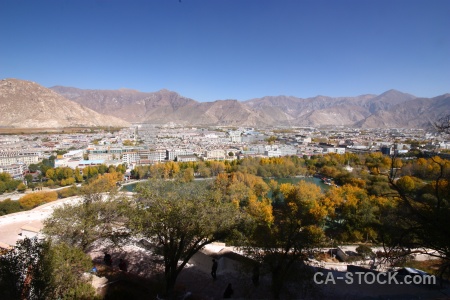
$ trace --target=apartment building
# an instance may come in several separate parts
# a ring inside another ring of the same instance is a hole
[[[194,154],[192,150],[188,149],[173,149],[169,150],[166,150],[166,156],[167,160],[171,161],[175,160],[178,156],[183,155],[192,155]]]
[[[240,131],[230,131],[232,130],[228,131],[228,135],[232,143],[241,143],[242,141],[242,132]]]
[[[26,152],[10,151],[6,151],[4,152],[0,152],[0,165],[5,166],[16,164],[26,164],[24,165],[34,164],[39,162],[40,153],[36,152]]]
[[[150,150],[147,159],[151,162],[161,162],[165,160],[166,158],[166,150],[159,149],[161,150]]]
[[[198,160],[197,156],[193,155],[178,155],[177,157],[177,161],[180,162],[194,162],[198,161]]]
[[[11,175],[13,179],[19,179],[23,178],[23,174],[26,169],[26,165],[21,163],[17,163],[19,164],[13,164],[4,166],[0,165],[0,173],[7,173]]]
[[[124,163],[128,164],[128,165],[137,163],[140,159],[139,153],[137,152],[126,152],[122,153],[122,163]]]
[[[204,160],[225,160],[226,155],[225,150],[221,149],[215,149],[211,150],[208,150],[204,152]]]

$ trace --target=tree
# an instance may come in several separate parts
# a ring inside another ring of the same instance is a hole
[[[8,198],[2,201],[0,201],[0,216],[4,215],[21,211],[21,207],[18,201],[14,201]]]
[[[50,299],[96,299],[95,291],[90,283],[86,281],[86,277],[83,276],[84,273],[90,271],[92,268],[92,262],[89,256],[85,254],[82,250],[75,247],[72,247],[64,243],[51,244],[48,255],[44,255],[44,264],[50,266],[51,271],[50,282],[51,289],[49,289]]]
[[[378,224],[378,218],[380,214],[380,209],[388,204],[386,198],[368,195],[367,190],[355,186],[345,185],[341,187],[329,190],[327,194],[326,200],[329,204],[329,217],[327,221],[328,228],[327,231],[334,239],[342,241],[362,241],[369,238],[376,239],[376,233],[375,229]]]
[[[31,239],[26,238],[17,242],[16,247],[8,251],[0,257],[0,289],[2,293],[2,299],[96,299],[95,290],[82,274],[88,272],[92,267],[92,263],[89,257],[79,250],[60,243],[56,245],[49,240],[39,240],[35,238]]]
[[[111,189],[111,184],[107,178],[100,177],[83,188],[83,199],[82,203],[71,205],[67,204],[54,210],[52,216],[45,220],[43,232],[48,235],[56,237],[69,245],[78,247],[87,252],[95,241],[108,241],[116,244],[129,237],[129,231],[127,228],[126,212],[129,208],[129,204],[127,199],[116,194],[115,189]]]
[[[121,143],[125,146],[134,146],[135,143],[132,141],[128,139],[126,140],[125,140]]]
[[[180,179],[183,182],[188,182],[193,181],[195,177],[194,176],[194,169],[192,168],[187,168],[182,171],[183,172],[178,173],[179,175],[177,176],[179,181]]]
[[[3,194],[7,189],[7,185],[2,181],[0,181],[0,194]]]
[[[17,187],[17,190],[20,192],[25,192],[27,188],[27,186],[25,184],[21,182]]]
[[[39,164],[32,164],[28,165],[28,169],[31,173],[35,173],[38,169],[39,171]]]
[[[270,271],[272,275],[272,290],[274,298],[279,298],[283,287],[288,278],[291,271],[297,263],[302,263],[307,252],[313,248],[320,246],[324,236],[322,226],[324,223],[326,215],[326,211],[323,207],[323,195],[318,187],[313,184],[300,181],[298,185],[284,184],[279,188],[283,195],[283,202],[273,207],[273,224],[268,224],[260,219],[256,221],[256,225],[253,229],[253,233],[249,236],[247,253],[267,267]]]
[[[42,204],[54,201],[58,199],[58,195],[56,191],[53,191],[49,192],[39,192],[23,195],[18,201],[23,209],[28,210],[36,207]]]
[[[272,145],[277,139],[277,137],[275,136],[271,136],[265,140],[267,141],[269,145]]]
[[[173,289],[178,276],[193,255],[206,245],[216,241],[226,239],[240,223],[240,213],[238,208],[230,202],[223,202],[220,198],[218,193],[213,190],[207,181],[181,183],[170,181],[152,180],[137,187],[136,211],[133,211],[132,228],[134,234],[144,237],[156,246],[156,251],[164,257],[164,273],[167,293],[170,293]]]
[[[369,246],[365,245],[360,245],[355,249],[357,253],[365,259],[369,256],[373,256],[373,254],[372,250]]]
[[[33,176],[30,174],[26,174],[24,177],[27,183],[27,185],[30,185],[31,184],[33,180]]]
[[[423,175],[429,177],[433,175],[433,179],[427,183],[417,182],[413,177],[405,176],[396,181],[390,176],[389,181],[395,193],[392,198],[397,204],[391,214],[396,217],[387,218],[383,224],[384,236],[387,245],[392,247],[419,248],[435,250],[430,254],[441,258],[440,275],[450,271],[450,241],[448,237],[450,236],[450,194],[450,161],[442,159],[438,157],[430,158],[431,162],[427,169],[435,171]]]

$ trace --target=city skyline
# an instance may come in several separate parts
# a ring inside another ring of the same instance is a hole
[[[31,80],[47,87],[58,85],[89,89],[114,89],[127,88],[147,92],[167,89],[201,102],[229,99],[245,100],[266,96],[284,95],[305,98],[318,95],[335,96],[354,96],[364,94],[380,94],[393,88],[420,97],[434,97],[449,92],[450,67],[450,2],[446,1],[268,1],[264,0],[234,1],[167,0],[161,1],[33,1],[1,1],[0,31],[4,45],[0,51],[0,77]]]

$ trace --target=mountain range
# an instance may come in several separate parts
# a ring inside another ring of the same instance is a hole
[[[421,98],[394,90],[390,90],[379,95],[368,94],[352,97],[336,97],[318,96],[310,98],[301,98],[290,96],[270,96],[243,101],[231,100],[219,100],[212,102],[200,102],[182,96],[175,92],[164,89],[156,92],[142,92],[128,89],[112,90],[90,90],[59,86],[47,88],[32,82],[15,79],[5,79],[0,82],[0,126],[17,127],[59,127],[82,126],[127,126],[132,123],[166,124],[170,122],[186,126],[216,125],[223,126],[339,126],[366,128],[427,128],[440,117],[450,114],[450,93],[432,98]]]
[[[68,87],[57,86],[50,88],[65,97],[99,112],[112,115],[131,122],[162,124],[170,122],[183,125],[273,126],[344,126],[366,128],[428,128],[436,120],[445,114],[450,114],[450,93],[432,98],[421,98],[394,90],[390,90],[379,95],[370,94],[351,97],[335,97],[319,96],[311,98],[299,98],[291,96],[270,96],[243,101],[231,100],[219,100],[212,102],[199,102],[182,96],[172,91],[164,90],[148,93],[125,89],[117,90],[86,90]]]

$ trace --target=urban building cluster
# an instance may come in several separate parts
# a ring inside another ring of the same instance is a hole
[[[21,178],[27,172],[29,164],[36,164],[44,159],[52,156],[56,157],[55,167],[83,168],[89,166],[104,164],[109,165],[117,165],[125,163],[130,170],[137,165],[145,165],[169,161],[187,162],[205,160],[233,160],[249,156],[276,157],[296,155],[301,157],[331,153],[344,154],[348,152],[362,152],[379,151],[387,155],[407,153],[411,148],[419,147],[437,152],[450,149],[450,143],[447,137],[418,129],[374,129],[298,127],[288,128],[234,128],[216,127],[202,128],[171,126],[158,126],[146,124],[139,124],[116,132],[101,131],[72,134],[50,134],[6,135],[0,136],[0,173],[7,172],[15,178]]]

